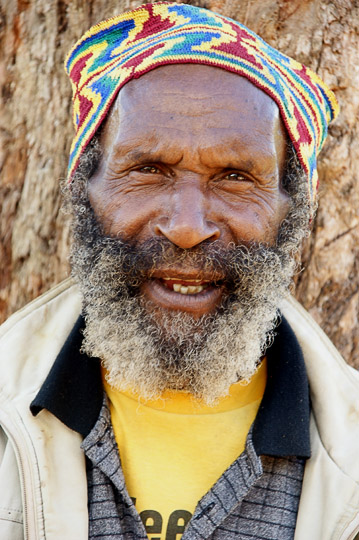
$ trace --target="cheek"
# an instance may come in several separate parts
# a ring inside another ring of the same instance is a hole
[[[232,215],[228,215],[228,225],[231,230],[235,243],[239,244],[243,242],[247,243],[252,241],[257,242],[269,241],[267,223],[263,220],[263,216],[254,210],[237,213],[233,213]]]
[[[97,219],[102,226],[105,233],[111,236],[119,236],[125,239],[136,237],[138,238],[148,236],[152,220],[158,211],[158,205],[148,197],[139,198],[128,194],[115,195],[111,193],[96,189],[92,185],[89,189],[89,199]]]
[[[228,228],[231,232],[233,239],[235,243],[248,242],[262,242],[271,244],[275,243],[280,225],[287,214],[289,209],[289,197],[283,193],[284,197],[282,201],[274,201],[258,204],[252,204],[248,201],[247,204],[240,204],[234,208],[227,208],[226,214],[227,218],[226,220]]]
[[[277,204],[275,208],[275,211],[271,217],[268,221],[267,229],[268,233],[268,242],[273,245],[274,245],[277,239],[279,230],[281,225],[283,221],[286,217],[289,211],[290,207],[290,198],[288,194],[283,191],[279,193]]]
[[[278,195],[277,211],[276,216],[275,215],[276,219],[277,228],[280,228],[279,227],[282,222],[286,217],[289,211],[290,207],[290,195],[281,188]]]

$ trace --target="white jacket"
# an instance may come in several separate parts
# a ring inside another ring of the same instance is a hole
[[[0,540],[88,540],[87,487],[84,455],[80,448],[81,436],[64,425],[55,417],[44,409],[35,419],[29,411],[29,405],[39,390],[80,312],[80,300],[76,287],[68,279],[14,315],[0,328],[0,442]],[[359,374],[347,366],[332,344],[307,313],[293,298],[284,303],[282,311],[293,329],[302,347],[309,379],[312,403],[311,434],[312,456],[306,464],[296,530],[295,540],[353,540],[359,531]]]

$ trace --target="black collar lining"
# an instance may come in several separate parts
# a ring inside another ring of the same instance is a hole
[[[63,346],[46,379],[30,406],[31,413],[36,416],[42,409],[47,409],[67,426],[85,437],[91,430],[97,421],[103,400],[103,389],[101,375],[100,361],[96,358],[91,358],[80,352],[83,338],[82,332],[85,325],[84,319],[80,316]]]
[[[266,388],[253,428],[253,441],[256,452],[260,455],[281,456],[295,456],[309,458],[311,454],[309,429],[310,411],[309,385],[302,351],[295,335],[285,318],[283,318],[277,329],[277,334],[272,345],[267,352],[268,375]]]

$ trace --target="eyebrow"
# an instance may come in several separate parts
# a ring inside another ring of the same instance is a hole
[[[162,162],[162,161],[175,165],[179,160],[169,160],[169,152],[167,155],[161,150],[150,151],[142,150],[137,148],[127,151],[125,151],[123,156],[119,159],[125,159],[126,161],[130,161],[142,163],[147,162]]]
[[[178,151],[176,153],[180,156],[174,160],[170,159],[171,152],[168,147],[158,141],[157,144],[146,147],[141,140],[141,147],[137,146],[137,141],[126,141],[126,144],[117,143],[112,155],[115,161],[128,163],[129,162],[139,163],[152,162],[159,162],[163,161],[170,164],[176,164],[182,158],[182,153]]]

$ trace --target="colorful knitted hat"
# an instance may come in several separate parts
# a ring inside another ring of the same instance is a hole
[[[315,73],[298,62],[284,55],[264,42],[260,37],[240,23],[207,10],[184,4],[160,2],[144,5],[134,10],[99,23],[86,32],[70,51],[65,62],[65,69],[71,80],[73,89],[73,116],[76,132],[72,145],[69,162],[68,177],[70,181],[79,161],[80,156],[104,119],[121,87],[131,80],[161,65],[181,63],[195,63],[215,66],[245,77],[268,94],[278,105],[284,123],[308,178],[309,199],[314,202],[318,181],[315,158],[321,149],[327,134],[327,125],[338,115],[339,107],[334,95]]]

